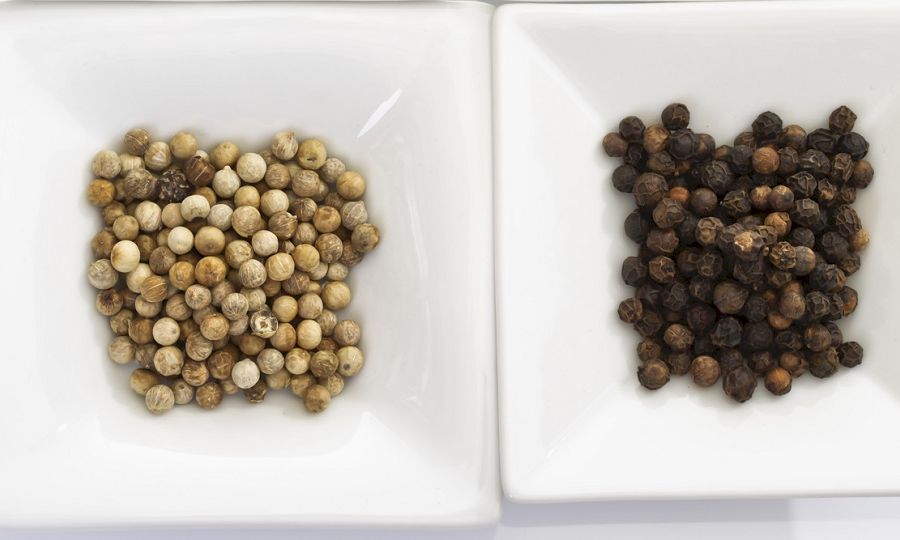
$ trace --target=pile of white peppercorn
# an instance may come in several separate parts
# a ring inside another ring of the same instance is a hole
[[[328,156],[324,144],[316,139],[298,140],[292,131],[277,132],[270,148],[257,153],[243,153],[231,142],[220,143],[209,154],[199,149],[195,136],[181,131],[168,142],[154,141],[146,129],[130,129],[124,138],[125,154],[103,149],[93,158],[87,201],[100,209],[104,226],[90,242],[94,260],[88,270],[88,281],[97,290],[96,309],[108,319],[114,336],[108,347],[108,355],[117,365],[138,364],[130,378],[130,387],[145,399],[146,408],[157,415],[194,400],[203,409],[216,409],[225,395],[241,392],[252,403],[262,402],[268,390],[290,389],[310,412],[322,412],[343,389],[345,377],[355,376],[364,365],[359,324],[352,320],[339,320],[336,313],[351,302],[351,291],[346,282],[349,273],[379,242],[379,230],[369,222],[363,197],[366,185],[361,174],[347,170],[342,160]]]

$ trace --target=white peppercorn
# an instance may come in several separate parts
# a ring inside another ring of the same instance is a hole
[[[294,261],[291,256],[285,253],[276,253],[266,259],[265,266],[268,278],[276,282],[280,282],[286,280],[294,273],[295,269]]]
[[[94,156],[91,167],[92,174],[97,177],[108,179],[113,179],[121,172],[121,163],[116,152],[109,150],[102,150]]]
[[[175,403],[175,399],[174,394],[171,388],[163,384],[158,384],[148,389],[145,395],[145,404],[147,408],[151,413],[159,415],[167,412],[173,408]]]
[[[246,297],[239,293],[231,293],[224,298],[221,303],[221,310],[223,315],[228,319],[232,321],[240,319],[246,316],[249,308],[249,303]]]
[[[334,373],[329,376],[317,379],[318,384],[326,388],[332,397],[336,396],[341,393],[344,387],[344,378],[338,373]]]
[[[217,341],[227,336],[230,323],[222,314],[214,313],[204,318],[200,324],[200,331],[203,336],[204,337],[211,341]]]
[[[256,362],[260,372],[269,375],[273,374],[281,370],[284,365],[284,357],[281,352],[273,348],[268,348],[261,351],[257,357]]]
[[[345,308],[350,302],[352,298],[351,292],[349,287],[345,282],[339,281],[333,281],[325,284],[322,293],[322,300],[326,307],[335,311]]]
[[[135,343],[127,336],[117,336],[109,343],[107,352],[110,359],[117,364],[124,365],[130,363],[134,358],[136,347]]]
[[[220,307],[224,298],[233,293],[236,292],[234,285],[229,281],[223,281],[223,282],[213,287],[211,291],[212,293],[212,306]]]
[[[130,321],[134,316],[133,312],[127,309],[123,309],[109,318],[109,324],[113,333],[120,336],[127,335]]]
[[[272,297],[281,293],[281,282],[271,279],[271,277],[267,277],[267,280],[259,287],[263,291],[267,298]]]
[[[195,271],[194,267],[191,263],[184,261],[176,261],[168,270],[169,283],[177,290],[185,291],[195,284]],[[198,300],[192,300],[187,303],[193,309]]]
[[[150,199],[157,192],[158,186],[158,179],[150,172],[142,168],[140,169],[133,169],[126,174],[122,182],[122,189],[126,197],[130,199]]]
[[[174,397],[174,401],[176,405],[184,405],[189,403],[193,400],[195,393],[194,388],[183,379],[179,378],[173,381],[172,385],[171,385]]]
[[[221,390],[224,394],[231,395],[235,394],[241,390],[233,382],[230,378],[225,380],[219,381],[219,383]]]
[[[163,376],[172,376],[177,375],[181,372],[184,362],[182,352],[178,347],[172,346],[165,346],[159,348],[156,352],[153,358],[153,364],[156,371]]]
[[[165,205],[161,211],[161,224],[168,228],[173,228],[184,224],[185,221],[181,213],[181,203],[173,202]]]
[[[260,204],[259,209],[265,216],[271,216],[279,212],[287,211],[289,207],[289,201],[285,192],[279,189],[270,189],[260,196]]]
[[[291,182],[291,189],[293,193],[299,197],[311,198],[316,197],[319,193],[319,186],[321,181],[317,173],[311,170],[302,170],[292,175]]]
[[[101,209],[101,213],[105,226],[112,226],[117,218],[125,215],[126,209],[124,204],[118,201],[112,201]]]
[[[335,231],[341,226],[341,217],[339,211],[330,206],[320,206],[315,213],[313,217],[313,224],[320,233],[330,233]]]
[[[339,348],[336,355],[338,360],[338,371],[342,376],[349,377],[354,376],[359,373],[364,366],[365,362],[362,352],[355,346],[346,346]]]
[[[99,313],[105,316],[110,316],[114,315],[120,311],[124,304],[124,298],[119,292],[113,289],[106,289],[98,292],[95,299],[95,307]]]
[[[314,413],[318,413],[323,411],[329,406],[331,399],[331,394],[326,388],[318,384],[315,384],[308,387],[304,395],[304,405],[307,411]]]
[[[235,240],[227,244],[224,251],[225,260],[232,269],[239,269],[242,263],[253,258],[253,249],[251,244],[244,240]]]
[[[161,302],[166,299],[168,292],[168,280],[160,276],[152,275],[148,276],[141,282],[140,293],[148,302]]]
[[[266,185],[270,188],[282,190],[290,186],[291,180],[291,175],[289,169],[284,165],[276,161],[275,163],[270,163],[266,172],[265,179]]]
[[[129,290],[139,294],[141,291],[141,287],[145,279],[153,274],[149,266],[144,263],[140,263],[134,270],[126,275],[126,284]]]
[[[319,205],[312,199],[307,197],[299,198],[291,205],[291,209],[297,216],[301,222],[311,222]]]
[[[267,374],[265,377],[266,386],[270,389],[275,390],[282,390],[288,387],[291,379],[291,375],[286,369],[282,369],[272,374]]]
[[[109,259],[101,259],[93,262],[89,267],[88,272],[88,281],[95,289],[108,289],[114,287],[118,280],[119,276]]]
[[[361,224],[354,228],[351,238],[351,244],[354,250],[360,253],[367,253],[371,251],[378,245],[380,238],[379,230],[373,225],[369,223]]]
[[[205,363],[191,360],[187,360],[181,370],[181,377],[186,383],[194,387],[202,386],[209,378],[209,372]]]
[[[300,142],[297,153],[297,160],[299,165],[305,169],[314,170],[320,168],[325,162],[327,158],[327,154],[324,144],[320,141],[316,139],[306,139]]]
[[[280,322],[287,323],[291,322],[298,315],[298,301],[293,297],[288,295],[284,295],[276,298],[272,303],[271,309],[273,313]]]
[[[136,368],[131,374],[129,378],[129,385],[132,390],[139,395],[144,396],[150,388],[160,383],[159,376],[151,370],[143,368]]]
[[[298,226],[298,222],[296,217],[286,211],[282,211],[276,213],[269,218],[267,225],[268,229],[281,241],[286,241],[292,238],[296,231]]]
[[[238,388],[245,389],[249,388],[256,384],[260,378],[260,371],[256,363],[248,357],[234,364],[231,374],[232,380]]]
[[[192,320],[196,323],[197,327],[196,329],[199,333],[199,325],[206,317],[216,313],[216,309],[211,306],[207,305],[207,306],[193,310],[192,315]]]
[[[244,206],[251,206],[258,209],[259,207],[261,197],[258,188],[252,185],[243,185],[234,193],[233,202],[236,208]]]
[[[185,289],[184,296],[185,303],[193,310],[199,310],[210,306],[212,299],[211,291],[205,286],[197,284],[193,284]]]
[[[122,273],[128,273],[135,269],[140,262],[140,251],[138,247],[133,241],[127,240],[121,240],[113,246],[110,257],[110,263],[115,270]]]
[[[363,196],[366,186],[365,180],[359,173],[352,171],[347,171],[340,175],[336,183],[336,189],[338,194],[343,198],[347,200],[356,200]]]
[[[228,268],[224,261],[217,256],[207,256],[200,259],[195,266],[196,282],[211,288],[216,286],[223,282],[227,274]]]
[[[294,132],[290,131],[280,131],[274,136],[271,148],[273,154],[279,159],[287,161],[295,157],[299,146],[299,142],[296,138]]]
[[[296,332],[293,326],[289,324],[279,324],[274,335],[269,340],[271,346],[280,352],[285,353],[295,347],[297,343]]]
[[[249,316],[245,316],[231,321],[230,322],[228,333],[229,336],[239,336],[247,331],[249,327]]]
[[[233,209],[226,204],[220,203],[211,207],[210,211],[207,217],[207,223],[212,226],[222,231],[226,231],[231,228],[231,224]]]
[[[330,184],[334,184],[338,179],[346,170],[344,163],[339,158],[329,157],[318,171],[324,181]]]
[[[136,206],[134,212],[134,216],[138,223],[140,230],[146,232],[155,232],[161,227],[161,208],[155,202],[149,201],[143,201]]]
[[[253,153],[246,153],[239,158],[236,165],[236,171],[239,177],[244,181],[248,183],[256,183],[264,178],[267,167],[264,159],[259,154]]]
[[[162,308],[162,301],[152,302],[148,301],[142,296],[138,296],[135,300],[134,309],[139,316],[146,318],[152,318],[157,316],[160,312]]]
[[[234,165],[237,161],[240,154],[239,148],[233,143],[227,141],[219,144],[210,152],[209,157],[210,161],[217,169],[221,169],[225,167]]]
[[[251,206],[238,206],[232,214],[232,227],[235,232],[245,238],[250,236],[264,228],[265,224],[258,209]]]
[[[191,157],[198,151],[198,143],[196,139],[192,134],[185,132],[178,132],[171,140],[169,145],[175,158],[180,159],[186,159]]]
[[[171,150],[166,142],[157,141],[150,144],[143,156],[146,168],[156,171],[161,171],[168,167],[172,161],[172,157]]]
[[[341,220],[341,224],[349,230],[353,230],[358,226],[368,221],[368,214],[364,201],[350,201],[343,205],[340,211]]]
[[[212,182],[212,187],[214,191],[218,196],[226,199],[234,197],[241,186],[241,179],[231,167],[227,166],[215,173]]]
[[[266,298],[265,294],[261,289],[244,287],[239,292],[247,298],[249,305],[249,312],[257,311],[266,305]]]
[[[220,384],[213,381],[208,381],[204,384],[195,390],[195,399],[197,403],[201,408],[209,410],[217,407],[221,403],[225,389],[224,381]]]
[[[209,215],[210,208],[210,204],[206,197],[198,194],[187,196],[182,202],[180,207],[182,215],[185,221],[189,222],[195,219],[202,219]]]
[[[321,315],[323,308],[323,301],[318,295],[310,293],[302,294],[298,301],[298,312],[300,317],[306,319],[315,319]]]
[[[279,242],[277,237],[270,230],[261,230],[254,233],[251,240],[251,244],[256,255],[262,257],[267,257],[277,252]]]
[[[343,346],[355,345],[360,341],[361,335],[361,330],[358,324],[352,320],[342,320],[335,325],[334,330],[334,338],[337,343]]]
[[[136,218],[128,215],[124,215],[117,218],[114,222],[112,227],[112,231],[115,237],[119,240],[132,240],[136,239],[140,232],[140,226]]]
[[[298,375],[308,371],[310,356],[309,352],[300,348],[293,348],[285,354],[285,368],[290,374]]]
[[[194,237],[194,248],[202,255],[216,255],[223,252],[225,245],[225,240],[224,233],[218,228],[211,226],[204,226],[199,229]]]
[[[328,269],[325,276],[327,280],[334,281],[342,281],[346,280],[349,275],[349,268],[344,264],[339,262],[335,262],[328,265]]]
[[[180,336],[180,328],[177,321],[169,317],[162,317],[155,322],[153,326],[153,340],[160,345],[165,346],[174,345],[178,340]]]
[[[317,240],[319,233],[311,223],[299,223],[293,238],[295,244],[299,245],[312,244]]]
[[[135,362],[139,367],[147,369],[153,369],[153,358],[159,347],[154,343],[147,343],[149,344],[138,345],[136,349],[135,358]]]
[[[207,339],[198,331],[190,333],[185,341],[185,352],[190,359],[199,361],[204,360],[212,354],[213,346],[211,342]]]
[[[343,243],[338,236],[332,233],[326,233],[318,236],[315,242],[315,247],[319,252],[321,261],[326,264],[338,261],[343,253]]]
[[[239,278],[243,286],[247,288],[253,288],[260,287],[266,281],[267,277],[266,269],[262,262],[255,259],[250,259],[241,264],[239,271]]]
[[[264,308],[253,312],[250,316],[250,327],[252,335],[265,339],[272,337],[275,333],[278,327],[278,320],[270,310]]]
[[[289,383],[288,387],[293,394],[299,397],[304,397],[309,387],[316,383],[316,379],[311,373],[303,372],[305,373],[293,375]]]
[[[128,152],[135,155],[143,155],[147,150],[150,144],[151,138],[149,132],[142,128],[133,128],[126,133],[124,137],[124,145]]]
[[[296,325],[296,335],[297,345],[302,348],[308,350],[312,350],[320,345],[322,338],[322,330],[318,323],[314,320],[304,320]]]
[[[126,152],[127,153],[120,153],[118,156],[120,164],[120,174],[125,175],[132,170],[143,169],[144,165],[143,158]]]

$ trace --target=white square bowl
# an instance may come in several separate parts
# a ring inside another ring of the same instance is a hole
[[[474,3],[428,4],[137,4],[11,4],[0,6],[0,179],[0,214],[8,249],[1,271],[10,308],[4,312],[2,370],[11,376],[0,396],[0,524],[11,526],[213,524],[474,524],[494,521],[500,509],[496,451],[491,215],[492,211],[489,36],[492,7]],[[352,273],[355,298],[346,314],[361,321],[367,366],[323,415],[310,416],[289,392],[270,393],[265,403],[253,407],[235,396],[211,413],[187,405],[159,418],[148,414],[126,383],[130,370],[107,361],[108,324],[93,311],[94,294],[85,283],[90,238],[99,227],[98,214],[83,201],[91,157],[98,149],[118,146],[122,132],[140,124],[167,139],[179,129],[193,129],[206,149],[228,137],[247,150],[267,147],[274,132],[288,128],[323,139],[332,152],[368,178],[370,215],[383,231],[383,244]]]
[[[898,130],[900,123],[900,5],[880,3],[731,2],[721,3],[502,6],[495,14],[496,266],[502,478],[506,494],[519,501],[742,496],[889,494],[900,492],[900,469],[895,465],[900,439],[900,365],[895,359],[900,325],[900,287],[894,274],[900,225],[893,207],[900,196],[900,186],[891,176],[900,166]],[[750,402],[738,406],[723,395],[720,384],[710,389],[693,388],[689,377],[676,378],[655,393],[642,389],[636,381],[635,333],[616,317],[617,302],[631,294],[619,277],[622,259],[636,250],[621,229],[634,200],[613,190],[609,177],[617,162],[600,154],[599,140],[629,114],[653,121],[668,102],[683,101],[691,108],[693,126],[727,144],[761,112],[770,108],[792,124],[823,127],[831,110],[844,102],[859,113],[858,130],[872,142],[869,157],[876,170],[876,182],[859,196],[856,206],[873,239],[861,271],[849,280],[861,295],[858,312],[840,323],[846,340],[858,340],[866,348],[865,364],[824,381],[808,375],[797,380],[791,393],[777,399],[760,386]]]

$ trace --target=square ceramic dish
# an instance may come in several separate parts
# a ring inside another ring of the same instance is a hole
[[[499,503],[496,445],[491,217],[490,6],[475,3],[419,4],[9,4],[0,6],[0,55],[4,84],[0,85],[0,214],[7,244],[2,273],[9,309],[3,314],[3,371],[11,376],[0,395],[0,524],[8,526],[222,524],[468,524],[494,521]],[[127,384],[130,370],[107,361],[108,326],[93,310],[94,294],[85,281],[89,240],[99,227],[98,215],[84,200],[91,156],[99,149],[118,146],[122,132],[142,124],[166,140],[179,129],[193,129],[205,148],[229,137],[246,150],[267,147],[274,132],[288,128],[323,139],[332,152],[368,177],[370,215],[383,231],[383,243],[351,276],[355,299],[346,314],[361,321],[368,366],[323,415],[310,416],[289,392],[271,393],[260,406],[229,398],[213,413],[188,405],[159,418],[149,415]]]
[[[495,15],[496,256],[502,471],[505,492],[516,501],[546,501],[636,498],[889,494],[900,492],[900,470],[895,466],[900,434],[900,364],[895,360],[900,324],[900,287],[894,275],[900,224],[892,208],[900,190],[891,173],[900,167],[900,153],[887,151],[900,143],[899,126],[900,48],[900,5],[883,3],[726,2],[722,3],[561,5],[503,5]],[[719,384],[709,389],[694,388],[687,377],[675,378],[658,392],[645,391],[636,381],[635,333],[616,318],[616,304],[631,293],[619,277],[621,261],[636,248],[622,233],[622,223],[634,202],[613,189],[609,178],[616,162],[601,153],[598,142],[628,114],[652,121],[670,101],[686,102],[692,111],[692,125],[727,144],[763,110],[774,110],[788,123],[823,127],[832,108],[846,103],[859,113],[858,130],[872,142],[869,158],[877,171],[875,181],[855,205],[873,238],[860,272],[849,281],[860,292],[860,309],[840,324],[846,339],[859,341],[866,349],[865,364],[823,382],[808,375],[797,380],[791,393],[778,399],[759,386],[752,401],[739,406],[725,397]]]

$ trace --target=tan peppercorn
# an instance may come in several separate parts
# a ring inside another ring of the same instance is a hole
[[[247,298],[249,305],[249,311],[251,312],[259,310],[266,305],[266,297],[262,290],[257,288],[242,288],[239,292]]]
[[[272,374],[265,375],[264,379],[267,387],[272,390],[281,390],[287,388],[290,382],[291,374],[284,369],[282,369]]]
[[[268,391],[268,387],[264,380],[261,378],[258,382],[251,387],[243,390],[243,394],[248,401],[254,404],[261,403],[264,399]]]
[[[204,362],[189,360],[184,363],[184,364],[181,370],[181,377],[190,385],[196,387],[200,386],[209,380],[209,372]]]
[[[124,304],[124,298],[119,292],[112,289],[107,289],[98,292],[95,299],[95,307],[99,313],[107,317],[114,315],[120,311]]]
[[[194,397],[194,388],[181,378],[177,378],[172,383],[171,387],[173,391],[175,404],[178,405],[184,405],[190,403]]]
[[[273,301],[271,309],[273,313],[280,322],[287,323],[291,322],[297,316],[299,307],[296,299],[291,296],[284,295],[278,297]]]
[[[247,332],[249,328],[249,319],[248,315],[243,317],[230,321],[229,331],[228,332],[229,336],[239,336]]]
[[[109,179],[113,179],[121,172],[121,163],[116,152],[109,150],[103,150],[96,153],[92,161],[91,169],[93,176]]]
[[[292,175],[291,182],[291,189],[293,193],[299,197],[308,198],[315,197],[319,191],[319,186],[321,181],[318,175],[313,171],[305,170],[303,171],[298,171],[296,175]]]
[[[266,274],[269,279],[280,282],[289,278],[293,273],[295,269],[295,264],[290,254],[284,253],[277,253],[267,258],[265,265]]]
[[[95,289],[108,289],[112,287],[117,283],[119,275],[111,263],[109,259],[100,259],[92,263],[88,270],[88,281]]]
[[[145,395],[145,404],[147,408],[151,413],[159,415],[167,412],[173,408],[175,403],[175,399],[174,394],[171,388],[163,384],[158,384],[148,389]]]
[[[350,230],[354,229],[358,226],[368,221],[368,214],[364,201],[350,201],[343,205],[340,211],[341,223],[343,226]]]
[[[278,190],[282,190],[289,187],[291,182],[291,177],[290,172],[286,166],[277,162],[269,165],[264,178],[266,185],[270,188]]]
[[[320,233],[330,233],[335,231],[341,226],[341,217],[339,211],[330,206],[321,206],[316,211],[313,217],[313,224]]]
[[[279,327],[277,328],[275,333],[269,340],[273,348],[283,353],[287,352],[296,346],[296,332],[293,326],[289,324],[279,324]]]
[[[110,257],[110,263],[116,271],[123,273],[128,273],[135,269],[140,262],[140,251],[138,247],[133,241],[127,240],[121,240],[113,246]]]
[[[320,141],[316,139],[305,139],[299,143],[297,154],[297,160],[299,165],[304,169],[313,170],[320,168],[325,162],[327,158],[327,153],[324,144]]]
[[[298,150],[299,143],[295,136],[295,133],[291,131],[282,131],[275,134],[271,147],[272,153],[279,159],[287,161],[294,158]]]
[[[154,322],[152,333],[154,341],[160,345],[165,346],[174,345],[180,337],[180,328],[177,321],[169,317],[163,317]]]
[[[298,397],[304,397],[309,387],[316,383],[315,377],[311,373],[306,372],[293,375],[288,385],[289,390]]]
[[[138,248],[139,252],[139,258],[140,262],[147,262],[151,253],[157,246],[156,240],[151,236],[144,234],[140,234],[134,241]]]
[[[339,176],[336,183],[336,189],[338,194],[343,198],[347,200],[356,200],[363,196],[366,186],[365,180],[359,173],[352,171],[347,171]]]
[[[178,132],[171,140],[169,144],[170,145],[173,156],[178,159],[187,159],[194,155],[198,149],[198,143],[196,139],[192,134],[185,132]]]
[[[214,409],[221,403],[223,396],[223,387],[213,381],[209,381],[196,389],[195,394],[195,399],[199,406],[204,409]]]
[[[109,358],[114,362],[118,364],[123,365],[130,363],[133,359],[136,351],[136,346],[131,338],[124,336],[117,336],[110,341],[107,350]]]
[[[252,206],[240,206],[232,213],[232,227],[235,232],[241,236],[246,238],[251,236],[258,231],[262,230],[265,224],[258,209]]]
[[[229,324],[229,320],[225,318],[222,314],[215,313],[204,318],[200,324],[200,332],[205,338],[211,341],[216,341],[225,338],[228,334]]]
[[[199,330],[194,332],[188,333],[183,332],[183,334],[188,336],[185,342],[185,352],[190,359],[199,361],[207,358],[213,353],[213,345],[211,341],[202,336]]]
[[[140,288],[140,295],[150,302],[161,302],[166,299],[168,288],[168,284],[167,279],[160,276],[152,275],[144,279]]]
[[[865,229],[861,229],[850,236],[848,240],[851,251],[857,252],[865,250],[870,241],[870,237],[869,232]]]
[[[119,336],[127,336],[130,322],[134,317],[134,313],[127,309],[123,309],[109,318],[109,322],[110,328],[113,333]]]
[[[140,263],[136,269],[126,275],[126,285],[128,289],[140,295],[142,285],[145,279],[153,274],[148,264]]]
[[[153,369],[153,358],[159,347],[154,343],[148,343],[136,347],[135,357],[134,359],[136,364],[140,367],[146,369]]]
[[[101,213],[105,226],[112,226],[116,219],[126,214],[125,205],[118,201],[113,201],[102,208]]]
[[[269,375],[280,371],[284,365],[284,357],[281,352],[273,348],[267,348],[260,352],[256,359],[256,363],[261,373]]]
[[[149,389],[158,384],[159,384],[160,380],[157,374],[148,369],[138,368],[132,372],[129,378],[129,386],[134,392],[142,396],[146,395]]]
[[[267,225],[268,229],[280,240],[288,240],[292,238],[296,232],[298,225],[298,221],[296,217],[286,211],[280,211],[272,215],[269,219]]]
[[[259,368],[255,362],[249,358],[245,358],[234,365],[231,375],[232,380],[239,388],[244,389],[250,388],[258,382],[260,378],[260,372]]]
[[[146,318],[136,317],[131,320],[128,326],[128,336],[137,344],[145,344],[149,343],[153,340],[152,331],[153,321]]]
[[[261,194],[259,211],[266,216],[271,216],[279,212],[287,211],[289,207],[289,199],[286,193],[279,189],[269,189]]]
[[[127,151],[131,154],[138,155],[142,155],[146,152],[151,140],[151,137],[148,131],[142,128],[133,128],[126,133],[124,137],[124,145]]]
[[[217,286],[224,281],[228,270],[226,265],[223,260],[216,256],[207,256],[199,260],[195,267],[195,280],[200,284],[210,288]]]
[[[293,348],[285,354],[285,369],[292,374],[297,375],[308,372],[309,367],[309,363],[311,356],[308,351],[298,348]]]
[[[311,223],[299,223],[294,235],[292,239],[295,245],[312,244],[317,240],[319,233]]]
[[[103,207],[113,202],[116,196],[116,189],[114,184],[108,180],[96,179],[89,184],[87,191],[87,199],[90,204],[97,207]]]
[[[380,234],[378,228],[369,223],[359,225],[353,230],[351,238],[351,244],[354,250],[360,253],[367,253],[373,250],[378,244],[380,240]]]
[[[267,339],[274,335],[278,327],[278,320],[270,310],[266,309],[261,309],[252,313],[250,317],[250,328],[253,335],[265,339]]]
[[[135,298],[134,309],[139,316],[152,319],[158,315],[162,308],[162,302],[148,302],[143,297],[139,296]]]
[[[184,360],[182,352],[178,347],[172,346],[166,346],[158,348],[153,358],[153,364],[156,371],[163,376],[171,376],[178,375],[181,371],[184,364]]]
[[[143,201],[136,206],[134,212],[134,216],[137,220],[141,231],[148,232],[156,232],[161,226],[161,208],[155,202],[149,201]]]
[[[344,378],[339,373],[335,373],[330,376],[318,379],[317,383],[327,389],[332,397],[339,395],[342,391],[344,387]]]
[[[161,141],[157,141],[150,144],[143,156],[145,165],[149,169],[155,171],[161,171],[168,167],[172,161],[172,157],[171,150],[166,142]]]
[[[318,378],[326,377],[336,372],[338,365],[338,358],[334,352],[321,350],[313,354],[310,360],[309,367],[310,371]]]
[[[791,375],[787,370],[781,367],[775,367],[767,372],[765,378],[765,386],[772,394],[780,396],[788,393],[791,389],[791,384],[792,380]]]
[[[352,320],[342,320],[336,324],[333,334],[334,334],[334,338],[341,346],[355,345],[360,341],[361,335],[361,330],[358,324]]]
[[[302,320],[296,327],[296,333],[297,345],[303,349],[312,350],[320,345],[322,338],[322,333],[321,328],[317,322],[313,320]]]
[[[327,388],[318,384],[314,384],[307,388],[304,395],[304,405],[307,411],[314,413],[318,413],[324,411],[330,403],[331,399],[331,395]]]
[[[244,240],[237,240],[228,243],[225,248],[224,253],[225,260],[232,269],[239,269],[242,263],[253,258],[253,252],[251,244]]]
[[[122,183],[124,193],[127,198],[132,199],[150,199],[157,193],[158,185],[158,180],[152,173],[144,169],[134,169],[127,173]]]
[[[323,308],[323,301],[321,297],[315,294],[307,293],[301,296],[298,301],[298,312],[300,317],[306,319],[315,319],[321,315]]]
[[[260,337],[250,334],[244,334],[238,336],[237,344],[242,354],[246,356],[256,356],[261,350],[265,348],[266,340]]]
[[[214,165],[216,169],[221,169],[227,166],[234,166],[238,159],[240,154],[239,148],[233,143],[227,141],[219,144],[210,152],[209,156],[210,162]]]
[[[364,356],[361,350],[354,346],[344,346],[337,350],[336,354],[338,361],[338,371],[342,376],[349,377],[357,375],[364,366],[365,362]]]
[[[112,247],[116,242],[117,240],[115,236],[110,230],[105,229],[98,232],[91,240],[91,247],[92,253],[95,259],[108,259],[111,254]]]
[[[194,237],[194,246],[201,255],[217,255],[223,252],[225,245],[224,233],[218,228],[210,226],[202,226]]]
[[[315,319],[321,328],[323,336],[332,336],[335,327],[338,321],[335,313],[331,310],[323,309],[321,314]]]
[[[180,261],[171,265],[167,274],[171,285],[177,289],[182,291],[186,290],[195,284],[195,271],[194,266],[186,262]]]
[[[232,369],[235,363],[236,357],[235,351],[227,349],[223,349],[214,352],[206,362],[209,373],[214,379],[221,380],[230,378]]]
[[[220,306],[223,315],[230,320],[237,320],[243,318],[247,314],[249,307],[249,303],[246,297],[239,293],[231,293],[224,298]]]
[[[200,339],[204,339],[199,333],[199,325],[192,318],[183,321],[179,321],[180,332],[181,336],[191,337],[194,334],[198,334]]]
[[[320,261],[327,264],[338,261],[343,253],[343,244],[339,237],[332,233],[326,233],[318,236],[315,242],[315,248],[319,251]]]
[[[752,153],[752,166],[754,171],[763,174],[770,174],[775,172],[779,169],[780,159],[777,151],[769,147],[761,147]]]
[[[352,298],[351,292],[349,286],[344,282],[336,281],[338,282],[329,282],[325,284],[322,293],[322,301],[328,309],[335,311],[345,308],[350,302]]]

